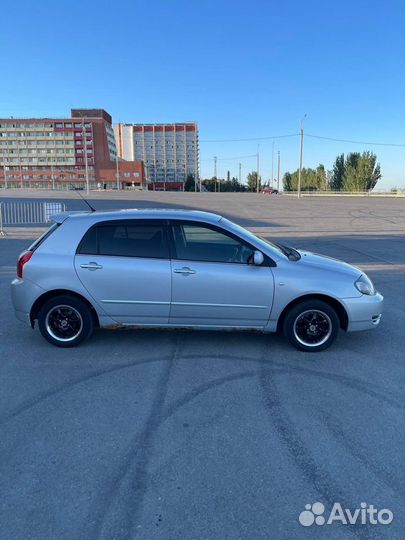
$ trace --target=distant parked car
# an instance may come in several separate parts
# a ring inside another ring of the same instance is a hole
[[[334,259],[267,241],[218,215],[197,211],[153,210],[152,209],[103,212],[63,213],[54,218],[55,224],[18,258],[17,276],[12,282],[12,299],[17,318],[33,326],[37,320],[41,334],[51,343],[61,347],[72,347],[90,336],[95,326],[115,328],[122,326],[149,327],[176,327],[214,329],[252,329],[264,332],[282,331],[296,348],[305,351],[320,351],[331,345],[341,328],[347,331],[372,329],[380,323],[384,298],[375,289],[370,279],[359,269]]]
[[[276,189],[270,188],[263,188],[261,192],[263,194],[267,194],[269,195],[273,194],[277,194],[280,192]]]

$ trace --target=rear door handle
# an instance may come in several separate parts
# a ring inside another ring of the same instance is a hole
[[[184,275],[196,274],[196,271],[191,269],[188,267],[184,267],[180,268],[176,268],[174,269],[174,273],[176,273]]]
[[[80,267],[84,269],[95,270],[104,268],[103,267],[103,266],[98,264],[95,262],[90,262],[86,264],[81,264]]]

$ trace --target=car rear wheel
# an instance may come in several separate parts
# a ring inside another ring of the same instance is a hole
[[[51,343],[59,347],[72,347],[77,345],[86,339],[91,335],[94,326],[92,313],[86,303],[78,298],[66,295],[67,296],[58,296],[51,299],[44,303],[38,314],[38,325],[41,333],[44,338]]]
[[[325,302],[320,300],[308,300],[300,303],[291,308],[284,321],[283,329],[285,335],[291,344],[299,350],[310,352],[318,352],[326,349],[333,343],[337,336],[339,330],[340,324],[338,316],[333,308]]]

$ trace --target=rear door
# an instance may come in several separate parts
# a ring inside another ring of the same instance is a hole
[[[262,328],[268,322],[273,300],[273,274],[268,263],[258,266],[252,265],[253,248],[233,235],[217,227],[202,223],[177,221],[171,224],[173,248],[172,271],[172,305],[170,315],[170,323],[174,325],[240,327]]]
[[[131,220],[112,220],[97,224],[87,232],[79,246],[75,258],[75,268],[80,280],[89,293],[110,317],[120,323],[148,325],[168,324],[171,295],[171,274],[166,222],[162,220],[129,219]]]

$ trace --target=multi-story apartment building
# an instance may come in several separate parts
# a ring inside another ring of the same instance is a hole
[[[194,121],[185,123],[165,124],[115,124],[114,129],[118,155],[121,159],[130,160],[140,160],[144,162],[146,175],[153,189],[179,190],[184,189],[184,183],[191,174],[196,181],[199,177],[199,164],[198,127]]]
[[[105,187],[144,185],[143,162],[133,160],[129,163],[118,161],[111,116],[104,109],[71,109],[71,118],[18,119],[14,118],[0,119],[0,181],[4,187],[22,186],[53,187],[85,186],[87,176],[91,189],[101,184]]]

